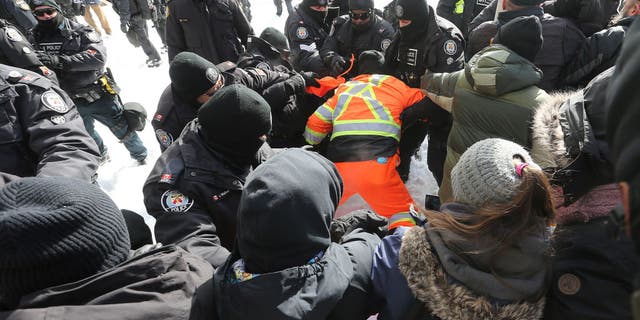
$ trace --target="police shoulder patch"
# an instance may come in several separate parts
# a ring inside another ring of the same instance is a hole
[[[194,205],[194,201],[179,191],[175,190],[169,189],[162,194],[161,199],[161,205],[165,212],[180,213],[186,212]]]
[[[383,39],[381,43],[381,48],[383,52],[387,50],[387,49],[390,45],[391,44],[391,40],[389,39]]]
[[[94,31],[91,31],[86,34],[87,39],[91,41],[92,42],[96,43],[101,41],[101,39],[100,34]]]
[[[32,52],[32,51],[28,46],[27,48],[26,46],[22,48],[23,53],[26,54],[31,54]]]
[[[24,11],[29,11],[30,9],[30,8],[26,1],[22,0],[15,0],[16,5],[21,9]]]
[[[9,27],[7,27],[5,33],[8,39],[14,42],[22,42],[24,39],[20,33],[20,32],[13,28]]]
[[[457,47],[457,45],[454,40],[446,40],[444,44],[444,51],[447,55],[451,55],[451,56],[456,54],[458,50]]]
[[[296,29],[296,35],[298,38],[303,40],[308,38],[309,34],[307,28],[302,26],[301,26]]]
[[[154,131],[159,142],[162,146],[166,148],[170,146],[173,142],[173,138],[171,134],[162,129],[158,129]]]
[[[56,92],[50,89],[43,93],[41,97],[41,101],[44,106],[49,109],[59,113],[65,113],[70,110],[70,108],[61,96]]]
[[[55,124],[64,124],[66,121],[65,117],[62,115],[53,115],[55,116],[51,116],[50,120]]]

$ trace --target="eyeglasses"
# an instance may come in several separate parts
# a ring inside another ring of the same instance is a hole
[[[371,15],[371,11],[368,11],[364,13],[359,13],[349,12],[349,15],[352,20],[364,20],[368,19]]]
[[[33,14],[38,17],[42,17],[46,15],[45,14],[50,16],[54,14],[54,13],[58,11],[52,8],[46,8],[44,9],[33,10]]]

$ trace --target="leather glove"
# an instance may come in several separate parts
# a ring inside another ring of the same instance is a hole
[[[276,13],[277,16],[281,16],[283,11],[282,2],[282,0],[274,0],[274,4],[275,4],[277,10]]]
[[[61,69],[62,67],[62,63],[61,63],[58,55],[54,55],[47,53],[43,51],[36,51],[36,54],[38,58],[42,63],[44,65],[50,68],[55,69]]]
[[[386,218],[379,216],[370,210],[360,209],[347,214],[335,220],[331,223],[330,230],[331,238],[333,242],[340,243],[342,238],[357,229],[360,228],[369,233],[376,234],[381,237],[387,236],[387,226],[388,222]]]
[[[319,77],[315,72],[303,72],[301,73],[300,73],[303,78],[305,82],[305,86],[307,87],[312,86],[310,87],[315,87],[319,88],[321,86],[320,85],[316,79]]]
[[[123,22],[122,24],[121,22],[120,28],[123,33],[128,33],[128,32],[130,28],[130,26],[129,22]]]
[[[428,97],[426,97],[421,100],[406,108],[400,115],[400,119],[402,122],[402,128],[408,128],[414,124],[418,121],[428,121],[427,105],[430,101]]]
[[[337,55],[332,59],[330,68],[331,68],[332,75],[336,76],[340,74],[345,70],[347,66],[347,62],[346,61],[342,56]]]

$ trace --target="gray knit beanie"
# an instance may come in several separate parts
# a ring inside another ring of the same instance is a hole
[[[521,178],[516,172],[516,168],[513,162],[514,156],[520,156],[530,166],[540,168],[533,161],[527,151],[521,146],[513,142],[496,138],[478,141],[465,151],[453,169],[451,175],[451,183],[455,201],[479,207],[489,203],[506,203],[512,200],[516,194],[521,182]]]
[[[24,178],[10,183],[0,190],[0,308],[14,308],[21,296],[50,287],[77,281],[120,264],[128,258],[130,246],[125,221],[120,211],[110,197],[96,186],[77,180],[60,177],[54,178]]]

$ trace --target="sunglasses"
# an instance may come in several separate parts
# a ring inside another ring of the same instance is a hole
[[[33,14],[38,17],[42,17],[46,15],[45,14],[50,16],[51,15],[58,11],[52,8],[44,8],[46,9],[41,9],[35,10],[34,9]]]
[[[368,19],[371,15],[371,11],[370,11],[363,13],[359,13],[349,12],[349,15],[352,20],[364,20]]]

